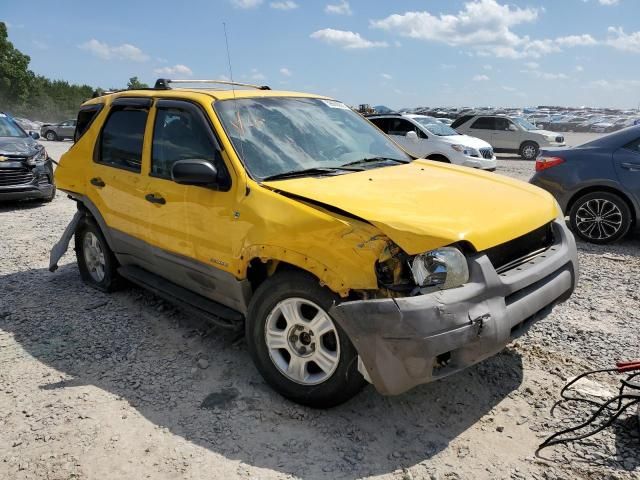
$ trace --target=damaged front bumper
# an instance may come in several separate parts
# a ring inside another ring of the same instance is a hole
[[[470,281],[462,287],[411,297],[354,301],[335,305],[329,312],[347,333],[359,354],[363,373],[381,394],[393,395],[402,393],[415,386],[447,376],[497,353],[524,330],[523,325],[536,319],[538,313],[570,296],[577,280],[577,253],[574,239],[564,223],[556,221],[552,224],[555,242],[544,252],[521,265],[498,274],[486,254],[481,253],[469,258]]]

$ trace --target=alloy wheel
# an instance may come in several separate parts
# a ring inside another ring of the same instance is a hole
[[[618,233],[623,225],[623,215],[619,207],[614,203],[607,199],[591,199],[584,203],[577,209],[576,218],[576,226],[582,235],[590,239],[602,241],[612,237]]]
[[[86,232],[83,239],[83,251],[85,263],[88,271],[92,278],[98,283],[102,282],[105,277],[105,255],[100,241],[93,232]]]
[[[278,303],[272,310],[266,319],[265,332],[265,342],[271,359],[280,372],[292,381],[302,385],[317,385],[327,380],[335,372],[340,360],[340,348],[338,332],[329,314],[316,304],[303,298],[288,298]]]

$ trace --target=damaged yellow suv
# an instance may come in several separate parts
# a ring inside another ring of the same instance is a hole
[[[381,394],[395,394],[448,375],[497,353],[546,308],[570,296],[577,277],[576,247],[557,204],[549,194],[533,186],[490,173],[413,158],[361,116],[342,103],[329,98],[237,84],[232,87],[194,88],[161,78],[152,89],[124,91],[86,101],[79,111],[75,145],[63,156],[55,175],[57,184],[77,202],[78,211],[51,255],[52,270],[73,236],[81,278],[105,292],[114,288],[124,277],[220,325],[245,330],[251,356],[266,381],[281,394],[297,402],[324,408],[350,399],[369,381]]]

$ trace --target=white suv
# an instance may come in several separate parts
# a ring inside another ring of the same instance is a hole
[[[488,170],[495,170],[497,162],[492,148],[490,144],[480,139],[460,134],[445,124],[432,117],[422,115],[406,114],[387,114],[366,117],[373,123],[411,154],[417,157]]]
[[[470,134],[488,141],[497,153],[516,153],[526,160],[532,160],[536,158],[541,147],[562,147],[566,146],[564,136],[554,132],[540,129],[521,117],[510,117],[498,115],[469,115],[458,118],[451,126],[462,134]]]

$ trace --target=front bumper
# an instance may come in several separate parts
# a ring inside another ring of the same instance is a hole
[[[50,197],[55,187],[53,177],[53,170],[50,160],[43,164],[32,167],[27,167],[19,162],[8,163],[0,168],[0,201],[22,200],[29,199],[42,199]]]
[[[355,346],[365,370],[365,375],[381,394],[393,395],[402,393],[417,385],[425,383],[450,375],[497,353],[524,330],[523,326],[537,320],[540,312],[570,296],[576,284],[578,271],[575,240],[564,223],[553,222],[554,244],[542,254],[511,270],[498,274],[486,254],[480,253],[469,259],[470,281],[462,287],[419,296],[346,302],[332,307],[330,313],[347,333]]]
[[[495,170],[497,167],[497,160],[495,156],[490,159],[481,158],[464,156],[461,165],[473,168],[483,169],[484,170]]]

